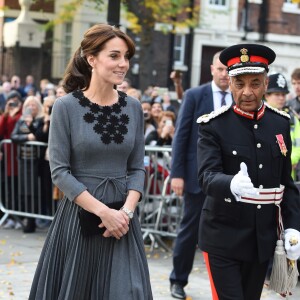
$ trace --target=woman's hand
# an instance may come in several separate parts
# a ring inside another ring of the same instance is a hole
[[[174,127],[175,126],[166,124],[162,129],[161,136],[161,138],[165,138],[164,139],[168,137],[172,137],[174,134]]]
[[[103,235],[105,237],[109,237],[113,236],[117,239],[119,239],[127,233],[129,229],[129,219],[127,215],[123,212],[122,211],[108,208],[101,214],[101,218],[102,222],[99,226],[101,228],[105,227],[106,229]]]
[[[6,116],[10,115],[9,116],[13,117],[20,111],[21,105],[12,99],[11,99],[9,100],[8,100],[5,106],[4,115]]]
[[[29,133],[27,137],[28,141],[35,141],[36,139],[35,135],[33,133]]]

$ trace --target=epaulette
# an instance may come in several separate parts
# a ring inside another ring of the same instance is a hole
[[[281,110],[278,110],[278,109],[271,106],[267,103],[265,103],[265,105],[266,107],[280,115],[281,115],[289,119],[290,119],[290,115],[286,112]]]
[[[218,109],[213,111],[209,114],[206,114],[201,116],[197,119],[197,123],[206,123],[210,121],[211,119],[215,118],[230,109],[231,105],[224,105]]]

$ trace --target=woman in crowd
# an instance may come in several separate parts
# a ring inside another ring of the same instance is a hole
[[[169,111],[163,111],[162,113],[161,111],[158,121],[158,127],[156,131],[154,131],[150,132],[145,141],[145,144],[148,145],[164,146],[171,145],[174,136],[175,128],[175,115],[173,112]]]
[[[163,110],[162,105],[161,103],[155,102],[151,105],[151,117],[153,121],[154,126],[157,128],[158,126],[160,115]]]
[[[50,125],[49,148],[50,165],[53,181],[63,192],[65,196],[62,200],[49,230],[34,278],[29,299],[102,300],[128,299],[133,300],[152,300],[152,295],[148,268],[139,221],[135,209],[142,196],[145,175],[144,166],[143,116],[140,103],[122,92],[115,90],[114,86],[122,82],[129,68],[129,59],[133,56],[135,48],[132,40],[115,26],[99,24],[90,28],[85,34],[80,46],[75,53],[66,70],[64,81],[64,87],[68,94],[56,100],[53,108]],[[97,219],[94,226],[90,226],[93,219]]]
[[[4,204],[7,209],[17,210],[18,184],[17,183],[18,176],[17,149],[16,145],[4,144],[3,149],[0,149],[0,157],[5,163],[7,172],[5,173],[8,186],[4,185],[2,190],[3,194]],[[22,114],[22,98],[20,94],[16,91],[11,91],[7,96],[4,112],[0,117],[0,136],[4,139],[10,139],[13,130],[17,122],[20,118]],[[3,228],[18,228],[21,226],[19,222],[15,222],[12,218],[9,218]]]
[[[14,143],[23,144],[20,148],[21,149],[19,158],[20,166],[20,174],[18,174],[21,179],[21,193],[22,203],[24,211],[31,213],[37,213],[36,209],[38,205],[38,194],[39,154],[38,147],[34,146],[27,146],[22,143],[29,141],[36,141],[36,133],[42,130],[43,124],[43,107],[38,98],[34,96],[28,96],[23,105],[22,116],[17,122],[11,135],[11,139]],[[34,232],[36,227],[34,218],[26,218],[23,230],[26,233]]]

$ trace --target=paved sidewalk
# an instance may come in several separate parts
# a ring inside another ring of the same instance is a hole
[[[46,234],[46,230],[38,229],[36,233],[32,234],[25,234],[20,230],[11,229],[7,230],[0,228],[0,300],[27,300],[32,279]],[[167,253],[157,249],[150,253],[146,246],[146,248],[150,271],[153,294],[154,300],[175,300],[170,296],[169,289],[169,282],[168,277],[172,267],[172,260],[171,253]],[[208,279],[201,254],[197,253],[193,271],[189,279],[189,284],[185,289],[188,296],[186,300],[211,300],[210,288]],[[264,290],[261,299],[266,300],[286,299],[268,290]],[[287,299],[291,300],[300,300],[300,287],[299,283],[292,296]],[[121,299],[125,300],[131,299]]]

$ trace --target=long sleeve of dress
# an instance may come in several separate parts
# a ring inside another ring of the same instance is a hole
[[[135,190],[139,192],[143,195],[144,191],[145,170],[144,165],[145,146],[144,141],[144,127],[143,112],[140,106],[139,107],[136,115],[137,121],[136,133],[135,138],[135,143],[133,149],[130,154],[128,159],[127,166],[128,173],[127,186],[128,190]],[[138,102],[135,104],[141,106]]]
[[[62,100],[59,99],[55,102],[52,113],[52,118],[50,126],[49,141],[49,159],[52,178],[54,184],[58,186],[60,190],[64,192],[68,199],[72,201],[80,194],[87,189],[85,185],[80,182],[72,175],[70,162],[71,160],[71,138],[69,122],[69,115],[67,109]]]

